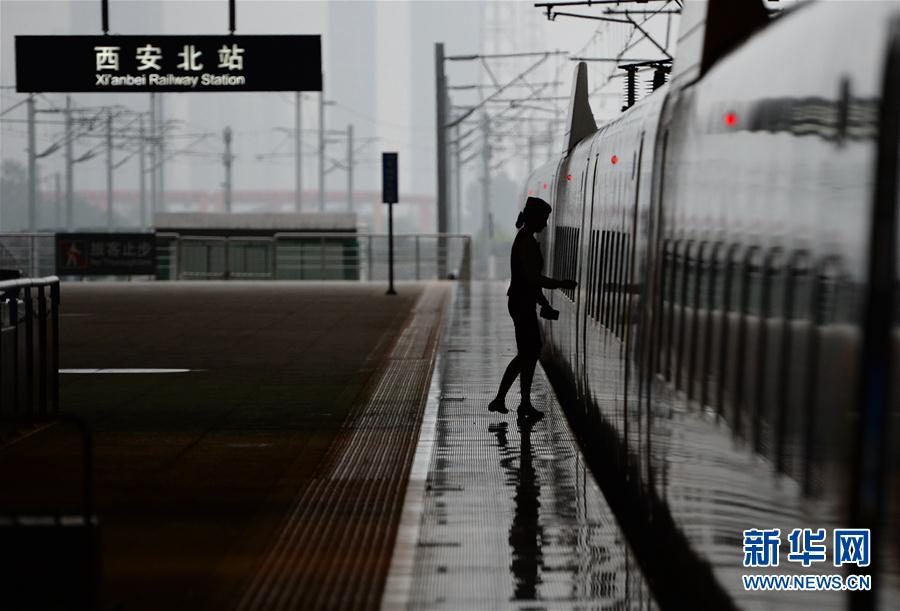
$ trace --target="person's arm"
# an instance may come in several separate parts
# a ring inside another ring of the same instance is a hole
[[[537,293],[543,288],[552,289],[556,289],[561,287],[560,281],[542,275],[540,267],[540,257],[537,244],[532,241],[522,254],[523,258],[523,267],[526,273],[526,279],[528,283]]]

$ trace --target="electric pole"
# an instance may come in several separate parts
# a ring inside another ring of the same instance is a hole
[[[158,181],[157,177],[159,158],[158,160],[157,139],[157,123],[156,100],[156,93],[150,93],[150,124],[149,128],[150,136],[150,174],[151,206],[151,226],[155,221],[155,214],[158,208]]]
[[[534,166],[534,139],[533,135],[529,134],[527,138],[527,148],[528,152],[527,157],[527,172],[530,177]]]
[[[106,195],[107,205],[107,227],[108,231],[112,231],[113,227],[113,161],[112,157],[113,153],[112,126],[112,111],[107,108],[106,125],[106,145],[107,153],[106,157],[107,175]]]
[[[482,117],[482,129],[483,141],[482,158],[483,162],[482,207],[483,260],[486,278],[490,279],[490,263],[492,240],[490,222],[490,164],[491,158],[490,131],[489,120],[486,112]]]
[[[436,106],[436,140],[437,166],[436,170],[437,178],[436,210],[437,214],[437,232],[442,235],[448,231],[447,164],[446,153],[447,93],[447,85],[444,70],[444,43],[435,43]],[[437,272],[438,278],[444,278],[446,274],[446,238],[438,238],[438,251]]]
[[[60,173],[57,171],[55,174],[55,222],[54,226],[58,228],[61,226],[62,220],[62,206],[63,208],[61,181]]]
[[[28,223],[29,231],[36,231],[36,225],[37,169],[36,134],[36,115],[34,98],[33,94],[28,96],[27,105],[28,127],[28,177],[29,181],[28,192]]]
[[[145,149],[145,137],[144,118],[142,113],[139,117],[139,139],[138,143],[139,149],[139,184],[140,194],[139,198],[140,208],[140,213],[139,226],[144,227],[148,226],[146,219],[146,189],[145,176],[146,172]]]
[[[225,148],[225,152],[223,156],[223,160],[225,169],[224,198],[225,210],[228,214],[232,212],[232,184],[231,169],[233,158],[231,151],[232,135],[232,131],[230,126],[225,128],[223,133]]]
[[[353,190],[353,125],[349,124],[347,127],[347,207],[350,212],[354,211]]]
[[[302,92],[295,92],[295,212],[301,212],[302,206],[302,106]]]
[[[65,201],[65,228],[70,231],[73,229],[74,190],[73,182],[74,176],[73,143],[74,134],[73,132],[72,111],[72,105],[71,96],[66,95],[65,124],[65,166],[66,164],[65,185],[66,194]]]
[[[318,149],[319,165],[319,197],[318,208],[321,213],[325,210],[325,123],[324,119],[325,97],[324,82],[319,97],[319,145]]]
[[[455,151],[455,200],[456,222],[455,226],[458,233],[462,233],[462,219],[461,208],[462,194],[461,187],[462,183],[461,176],[462,171],[461,156],[460,128],[458,123],[455,129],[455,138],[456,142]]]
[[[165,124],[163,100],[162,93],[157,96],[157,102],[158,108],[157,112],[158,144],[158,165],[158,182],[159,180],[158,190],[159,204],[158,211],[162,212],[166,211],[165,191]]]

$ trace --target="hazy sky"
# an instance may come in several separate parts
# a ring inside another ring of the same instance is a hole
[[[401,192],[433,196],[435,185],[434,42],[444,42],[449,55],[562,49],[587,55],[613,54],[625,44],[627,29],[579,19],[546,20],[532,2],[419,1],[415,2],[329,2],[242,0],[237,2],[237,34],[321,34],[323,38],[323,67],[326,98],[336,103],[326,108],[326,128],[343,130],[352,122],[357,145],[376,138],[357,153],[356,188],[380,189],[380,151],[390,149],[400,152]],[[178,157],[166,167],[166,189],[220,191],[222,179],[222,130],[229,125],[234,131],[234,188],[289,190],[294,186],[293,162],[289,156],[258,159],[259,155],[292,153],[293,93],[256,94],[165,94],[165,117],[180,120],[181,134],[208,134],[188,150],[207,154]],[[5,109],[24,98],[14,91],[14,36],[21,34],[101,34],[99,0],[0,0],[0,109]],[[110,0],[111,34],[227,34],[228,4],[222,0]],[[25,161],[25,123],[24,105],[3,116],[0,156]],[[568,96],[573,63],[564,57],[549,59],[531,82],[561,81],[541,93],[548,96]],[[517,129],[542,134],[562,132],[544,121],[565,116],[566,101],[546,101]],[[74,94],[76,105],[123,104],[135,110],[148,110],[149,94]],[[479,62],[447,62],[450,85],[487,83],[491,77]],[[498,142],[495,161],[510,159],[496,170],[518,181],[525,170],[517,141]],[[103,155],[78,165],[76,190],[105,188]],[[317,189],[316,135],[304,132],[304,189]],[[618,83],[593,97],[594,113],[601,119],[614,115],[621,103]],[[534,61],[532,57],[487,64],[496,78],[503,83]],[[137,188],[137,164],[134,158],[115,171],[117,188]],[[303,104],[303,129],[317,129],[318,94],[306,93]],[[38,131],[38,150],[60,140],[60,125],[41,125]],[[49,181],[53,173],[62,170],[62,153],[56,153],[41,161],[41,176]],[[328,146],[329,157],[344,159],[346,138],[335,134]],[[344,190],[347,174],[338,169],[327,176],[327,190]],[[38,109],[64,106],[64,95],[48,94],[38,97]],[[464,106],[477,101],[477,91],[453,91],[453,104]],[[592,79],[598,79],[610,67],[591,64]],[[479,164],[473,162],[464,182],[475,180]],[[97,144],[87,140],[76,147],[76,156]],[[653,50],[645,42],[632,51],[639,56]],[[654,30],[664,37],[666,21],[659,18]],[[192,142],[192,137],[173,141],[173,147]],[[510,97],[527,91],[521,87],[509,90]],[[543,161],[547,148],[537,152],[537,161]],[[47,122],[59,115],[40,115]],[[477,141],[468,153],[480,150]]]

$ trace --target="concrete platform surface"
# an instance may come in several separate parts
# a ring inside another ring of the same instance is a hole
[[[364,539],[373,523],[380,537],[392,540],[419,420],[412,405],[424,405],[432,357],[447,287],[404,284],[395,298],[384,297],[384,286],[371,284],[230,282],[226,283],[75,283],[62,286],[61,345],[62,369],[183,368],[189,372],[160,374],[63,374],[62,408],[83,417],[94,430],[97,511],[102,523],[102,609],[235,609],[265,565],[301,500],[315,497],[318,508],[335,512],[338,521],[308,520],[301,525],[335,538]],[[11,514],[77,513],[80,508],[79,442],[73,430],[59,423],[0,449],[0,505]],[[365,557],[366,565],[353,570],[374,575],[367,597],[348,606],[377,605],[391,546],[373,537],[364,555],[352,547],[331,547],[317,555],[305,574],[288,571],[285,582],[316,583],[304,592],[327,605],[322,576],[343,569],[341,557]],[[378,438],[377,427],[389,427],[396,452],[381,463],[392,468],[388,484],[359,487],[348,470],[380,460],[368,453]],[[419,376],[405,381],[402,417],[373,414],[397,384],[383,377],[396,369],[396,359],[408,359]],[[392,487],[400,492],[383,496],[379,510],[363,521],[352,509],[352,501],[374,508],[367,494]],[[427,293],[427,315],[417,317],[413,311]],[[301,597],[294,608],[308,607]],[[346,497],[348,488],[360,495]]]
[[[511,413],[503,416],[486,411],[505,367],[515,353],[514,330],[506,309],[505,285],[472,283],[470,290],[460,284],[440,351],[400,530],[383,602],[384,609],[568,609],[572,608],[656,609],[654,598],[615,519],[585,463],[547,379],[538,365],[532,395],[534,405],[547,416],[533,425],[517,425],[515,409],[519,402],[518,380],[506,401]]]

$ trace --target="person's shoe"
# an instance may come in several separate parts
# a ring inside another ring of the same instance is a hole
[[[527,405],[521,404],[517,411],[517,420],[536,422],[545,416],[544,412],[536,409],[531,405]]]
[[[509,410],[505,407],[505,403],[503,399],[496,398],[490,402],[487,409],[491,412],[496,412],[502,414],[508,414]]]

